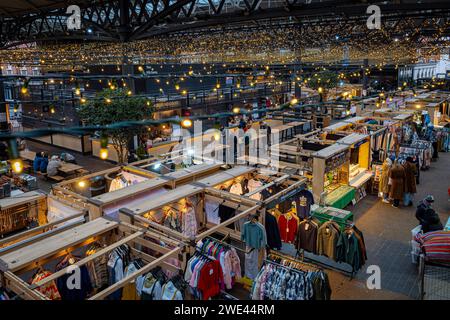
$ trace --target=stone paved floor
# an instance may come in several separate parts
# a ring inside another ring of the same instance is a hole
[[[375,196],[368,196],[354,207],[346,208],[353,211],[357,227],[363,231],[368,253],[368,261],[364,267],[352,281],[334,273],[330,276],[335,287],[333,299],[418,299],[419,283],[417,265],[411,263],[411,231],[418,223],[415,217],[415,206],[397,209],[380,201]],[[429,170],[421,172],[421,179],[415,201],[417,202],[428,194],[433,194],[436,200],[434,208],[440,215],[442,223],[445,224],[450,215],[450,204],[447,190],[450,186],[450,153],[441,153],[438,162],[433,162]],[[381,290],[369,290],[364,286],[368,276],[365,272],[368,265],[378,265],[381,270]]]

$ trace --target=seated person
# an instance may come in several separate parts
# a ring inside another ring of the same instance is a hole
[[[76,161],[74,156],[69,153],[65,152],[63,153],[61,153],[61,160],[66,162],[76,164]]]
[[[58,173],[58,169],[61,167],[62,163],[57,155],[53,156],[52,157],[48,163],[47,170],[48,176],[56,176]]]
[[[42,158],[40,164],[40,172],[42,173],[46,173],[47,171],[48,161],[48,157],[47,153],[43,152],[42,154]]]
[[[42,156],[42,152],[36,152],[35,158],[33,162],[33,169],[35,173],[36,173],[40,171],[41,163],[43,158]]]
[[[444,228],[440,220],[439,216],[432,207],[432,203],[434,203],[434,196],[428,195],[424,200],[420,202],[417,208],[416,214],[416,218],[418,219],[424,233],[441,230]]]

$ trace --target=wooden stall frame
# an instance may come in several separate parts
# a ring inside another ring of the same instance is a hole
[[[103,255],[107,254],[123,244],[134,243],[145,246],[151,243],[151,249],[158,251],[162,256],[155,258],[129,245],[133,253],[148,262],[144,267],[94,295],[88,300],[100,300],[128,284],[139,276],[144,274],[159,266],[168,267],[180,272],[181,269],[165,262],[170,258],[176,256],[183,258],[182,254],[187,250],[185,244],[172,240],[168,242],[176,247],[172,249],[166,248],[141,238],[145,235],[159,239],[159,235],[154,235],[151,231],[121,222],[110,221],[102,217],[82,226],[84,232],[80,230],[81,234],[78,239],[67,238],[63,231],[59,232],[60,241],[55,238],[51,239],[49,234],[45,242],[32,244],[37,248],[29,249],[36,253],[34,257],[23,256],[22,250],[13,251],[6,254],[0,254],[0,278],[4,287],[9,289],[19,295],[31,300],[50,300],[36,289],[41,286],[53,281],[66,274],[71,273],[68,269],[74,266],[80,267]],[[36,283],[31,285],[22,280],[16,273],[31,269],[41,261],[49,261],[67,253],[79,247],[90,243],[101,236],[109,235],[118,231],[124,232],[123,238],[76,262],[72,265],[58,271]],[[67,230],[65,232],[76,232]]]
[[[88,210],[82,207],[79,207],[70,202],[68,202],[63,199],[58,198],[50,194],[46,196],[49,197],[68,206],[73,207],[81,211],[81,213],[72,215],[34,228],[21,232],[0,240],[0,255],[5,248],[10,249],[17,246],[16,242],[24,243],[29,242],[35,241],[49,232],[60,232],[78,225],[83,223],[88,220]],[[76,221],[61,227],[55,228],[56,225],[75,219],[80,218],[84,216],[84,221]]]

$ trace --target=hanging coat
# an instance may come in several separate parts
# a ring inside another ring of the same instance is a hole
[[[399,200],[403,199],[403,197],[405,190],[405,180],[406,178],[405,171],[402,165],[401,165],[397,163],[392,166],[390,173],[390,176],[392,183],[390,190],[389,197],[395,200]]]
[[[382,166],[382,172],[380,177],[379,186],[379,191],[385,193],[385,194],[389,192],[389,186],[388,181],[389,183],[390,165],[386,162],[388,161],[385,161]]]
[[[410,193],[415,193],[417,192],[416,183],[416,175],[417,169],[415,164],[410,162],[406,162],[403,166],[404,166],[405,172],[405,192]]]

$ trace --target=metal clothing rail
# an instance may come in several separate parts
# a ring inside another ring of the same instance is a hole
[[[250,253],[252,250],[247,251],[243,249],[230,244],[223,241],[224,240],[227,238],[228,238],[229,235],[228,235],[222,240],[220,240],[215,238],[211,236],[206,237],[206,239],[209,239],[220,244],[225,246],[228,247],[234,248],[234,249],[246,254]]]
[[[345,263],[342,262],[342,264],[351,266],[351,271],[346,270],[342,268],[337,267],[322,261],[320,261],[317,259],[315,254],[309,253],[311,256],[306,257],[303,248],[299,253],[302,258],[302,260],[305,260],[311,262],[320,266],[326,269],[333,270],[343,274],[351,278],[349,279],[352,280],[356,274],[356,270],[354,270],[354,267],[349,264]],[[328,259],[330,259],[324,256],[320,256]]]

